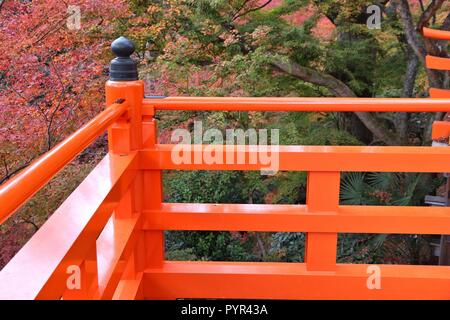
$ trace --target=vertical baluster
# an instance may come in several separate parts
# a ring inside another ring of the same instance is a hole
[[[307,203],[308,211],[319,214],[323,212],[337,211],[339,204],[339,196],[340,172],[308,172],[307,185]],[[337,237],[337,233],[308,232],[306,238],[305,261],[308,270],[315,271],[331,271],[335,269],[336,265]]]
[[[162,181],[162,170],[146,170],[144,173],[144,210],[159,209],[163,200]],[[164,253],[164,231],[147,231],[145,235],[145,240],[147,248],[147,267],[156,268],[161,267],[165,258]],[[157,120],[152,116],[144,118],[143,127],[146,137],[144,143],[144,148],[153,148],[157,142]]]

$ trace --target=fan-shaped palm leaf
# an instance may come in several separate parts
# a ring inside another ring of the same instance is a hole
[[[364,181],[365,174],[360,172],[350,172],[345,175],[343,180],[342,178],[340,193],[340,198],[343,204],[359,205],[364,203],[364,193],[366,185]]]

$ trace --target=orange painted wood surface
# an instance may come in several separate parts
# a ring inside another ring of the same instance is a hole
[[[81,184],[64,202],[51,217],[0,272],[0,299],[59,299],[66,290],[67,270],[69,266],[80,265],[87,256],[90,249],[95,243],[120,199],[122,190],[128,188],[137,171],[132,168],[136,165],[136,153],[126,156],[106,156]]]
[[[146,269],[144,276],[144,298],[149,299],[203,298],[230,299],[380,299],[450,299],[450,266],[379,265],[381,277],[380,289],[368,289],[367,280],[370,274],[369,265],[361,264],[337,264],[335,271],[308,271],[304,263],[265,263],[243,262],[166,262],[162,268],[156,269]]]
[[[448,58],[439,57],[428,55],[426,57],[426,67],[430,69],[443,70],[450,70],[450,59]]]
[[[440,98],[438,99],[446,98],[450,98],[450,90],[442,89],[432,88],[431,87],[429,91],[430,93],[430,97],[433,98]]]
[[[450,172],[450,148],[420,147],[364,146],[279,146],[277,155],[279,160],[278,170],[283,171],[328,171],[343,172],[348,171],[371,172]],[[203,155],[207,153],[205,145],[185,145],[183,151],[179,151],[177,145],[164,145],[160,144],[151,149],[141,150],[139,155],[140,159],[140,169],[147,170],[257,170],[267,169],[267,163],[261,162],[261,158],[257,156],[260,151],[256,146],[247,146],[241,147],[245,160],[241,163],[226,163],[226,153],[234,154],[234,159],[238,159],[237,154],[242,151],[235,146],[214,145],[214,150],[222,162],[209,163],[205,161]],[[185,152],[190,160],[185,163],[176,163],[173,158],[173,154]],[[199,163],[195,163],[195,153],[198,153],[197,159],[202,159]],[[252,164],[251,159],[256,159]]]
[[[308,172],[307,179],[307,197],[306,202],[307,210],[315,215],[319,214],[322,212],[332,211],[337,212],[339,204],[340,176],[340,172],[314,172]],[[306,235],[305,248],[305,262],[308,270],[313,271],[333,271],[336,267],[337,239],[337,233],[325,232],[312,232],[308,231]]]
[[[450,130],[450,122],[448,121],[434,121],[432,127],[432,140],[443,140],[447,143],[449,142]]]
[[[450,207],[410,207],[388,206],[339,206],[337,210],[310,212],[306,205],[232,204],[205,204],[183,203],[163,203],[160,209],[144,212],[143,228],[149,230],[185,230],[238,231],[281,232],[326,232],[349,233],[380,233],[403,234],[450,234]]]
[[[158,110],[209,110],[240,111],[306,111],[329,112],[353,112],[357,111],[366,112],[444,112],[450,110],[450,99],[407,98],[315,98],[295,97],[291,98],[267,97],[250,98],[244,97],[221,97],[217,98],[205,97],[168,97],[157,99],[144,99],[143,104],[143,115],[151,115]]]
[[[425,28],[427,27],[423,28],[423,35],[428,38],[432,39],[443,40],[450,40],[450,31],[444,30]]]
[[[29,166],[13,178],[0,186],[0,225],[9,217],[26,201],[38,191],[67,164],[79,153],[89,145],[126,111],[129,104],[125,103],[113,104],[81,128],[75,133],[60,143],[47,153],[37,159]]]

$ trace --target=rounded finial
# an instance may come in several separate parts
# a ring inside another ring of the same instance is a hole
[[[116,55],[116,58],[111,61],[110,68],[110,80],[117,81],[132,81],[138,79],[137,67],[136,62],[129,57],[134,53],[135,49],[134,43],[130,40],[122,36],[112,42],[111,47],[112,52]]]
[[[135,49],[134,43],[130,40],[122,36],[117,39],[113,41],[111,45],[111,49],[116,56],[119,57],[128,57],[132,55],[134,53]]]

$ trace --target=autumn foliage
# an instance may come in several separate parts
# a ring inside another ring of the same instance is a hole
[[[116,20],[129,14],[124,0],[112,0],[100,1],[90,0],[72,1],[71,5],[79,6],[82,17],[79,31],[66,27],[72,13],[68,11],[68,6],[64,1],[52,0],[24,1],[12,0],[3,2],[0,13],[0,43],[7,44],[0,47],[0,181],[4,181],[18,170],[25,166],[38,155],[48,150],[64,137],[98,112],[103,106],[103,88],[107,75],[107,67],[109,39],[113,38]]]

